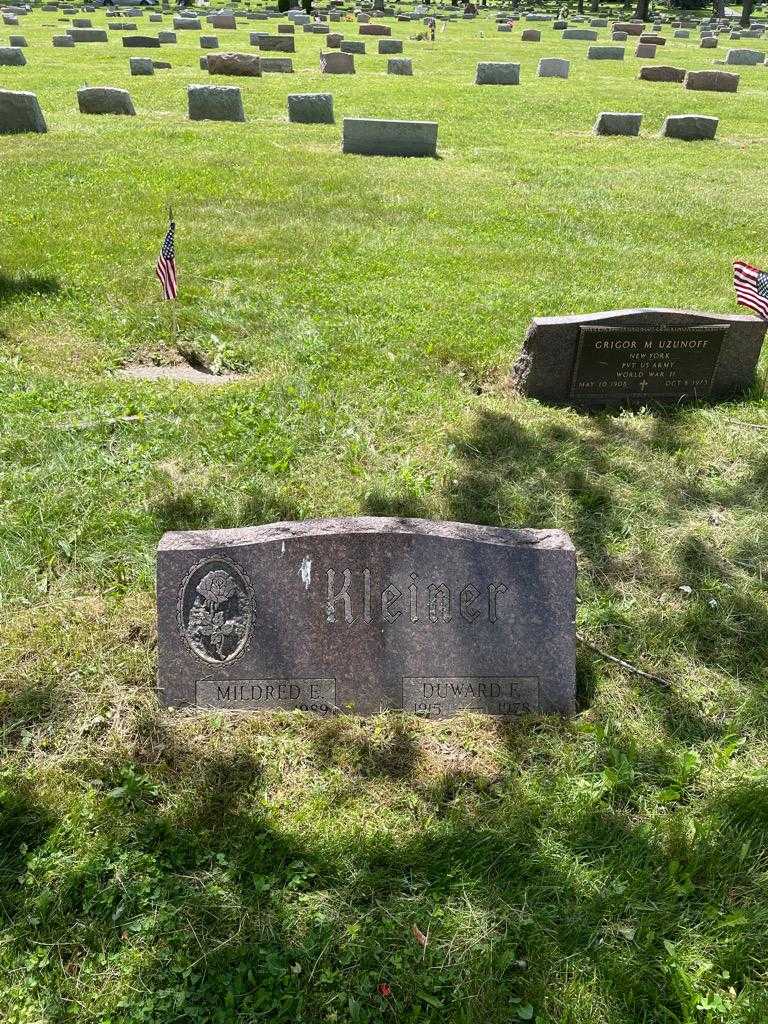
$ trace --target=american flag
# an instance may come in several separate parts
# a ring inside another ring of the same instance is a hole
[[[178,294],[175,258],[174,238],[175,232],[175,222],[171,221],[158,258],[155,269],[156,275],[162,285],[164,299],[169,300],[176,299]]]
[[[768,273],[742,261],[735,261],[733,265],[734,271],[734,286],[736,291],[738,303],[751,309],[764,319],[768,320]]]

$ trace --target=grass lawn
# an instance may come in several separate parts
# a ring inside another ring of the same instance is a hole
[[[203,81],[197,31],[157,53],[102,43],[54,50],[49,39],[66,26],[41,11],[22,19],[28,66],[0,68],[0,87],[37,92],[50,133],[0,138],[0,729],[0,1019],[6,1024],[111,1024],[439,1022],[443,1024],[759,1024],[768,1018],[768,596],[768,411],[759,386],[740,403],[590,416],[510,396],[504,382],[531,316],[653,305],[736,312],[729,267],[736,256],[767,265],[765,200],[768,183],[768,69],[742,67],[738,94],[688,93],[679,86],[639,82],[632,39],[624,62],[586,62],[586,46],[544,29],[540,45],[496,33],[490,20],[450,25],[434,46],[409,40],[415,26],[393,24],[414,64],[414,78],[389,77],[372,38],[353,78],[319,75],[320,36],[296,34],[295,74],[241,80],[247,124],[188,123],[185,86]],[[153,551],[164,530],[359,513],[426,516],[495,525],[566,528],[579,552],[578,631],[587,642],[669,681],[667,686],[623,671],[581,645],[577,718],[506,723],[468,716],[434,724],[396,716],[320,721],[295,712],[246,718],[160,711],[154,688]],[[437,119],[439,160],[376,159],[340,155],[343,115]],[[128,361],[168,362],[180,352],[248,379],[218,388],[124,380],[113,372]],[[170,201],[178,223],[178,336],[152,273]],[[136,118],[80,116],[74,93],[83,83],[130,88]],[[689,111],[720,117],[717,142],[691,145],[658,138],[664,116]],[[336,126],[288,125],[287,93],[332,91]],[[600,110],[644,112],[640,139],[596,139],[589,132]],[[474,88],[474,65],[481,59],[520,61],[521,86]],[[730,44],[702,52],[693,37],[661,48],[656,62],[703,69]],[[129,78],[129,55],[168,58],[174,67],[149,78]],[[540,56],[570,58],[569,81],[536,78]],[[248,51],[248,27],[216,32],[225,48]]]

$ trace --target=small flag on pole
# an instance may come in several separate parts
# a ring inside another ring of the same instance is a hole
[[[735,261],[733,265],[734,271],[734,284],[738,303],[751,309],[764,319],[768,320],[768,273],[742,261]]]
[[[171,219],[155,268],[156,275],[162,286],[164,299],[172,300],[177,298],[178,292],[176,272],[174,239],[175,233],[175,222]]]

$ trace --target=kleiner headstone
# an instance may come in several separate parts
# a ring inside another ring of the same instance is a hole
[[[280,523],[244,529],[167,533],[160,542],[157,558],[158,642],[158,686],[166,705],[253,711],[276,708],[372,714],[384,709],[401,709],[439,719],[465,709],[500,715],[573,712],[575,688],[575,551],[567,534],[558,530],[519,530],[394,518],[352,518]]]
[[[573,316],[535,318],[529,327],[521,354],[513,366],[511,382],[514,389],[544,401],[590,407],[626,406],[736,397],[751,386],[768,323],[754,317],[667,309],[620,310]]]

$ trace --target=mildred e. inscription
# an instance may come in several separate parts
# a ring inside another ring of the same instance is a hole
[[[326,714],[349,713],[369,714],[392,708],[437,718],[465,711],[502,715],[573,711],[575,660],[574,648],[575,556],[569,537],[560,531],[514,530],[418,520],[358,518],[275,524],[243,530],[167,533],[159,546],[157,564],[159,693],[167,705],[257,712],[277,708]]]

